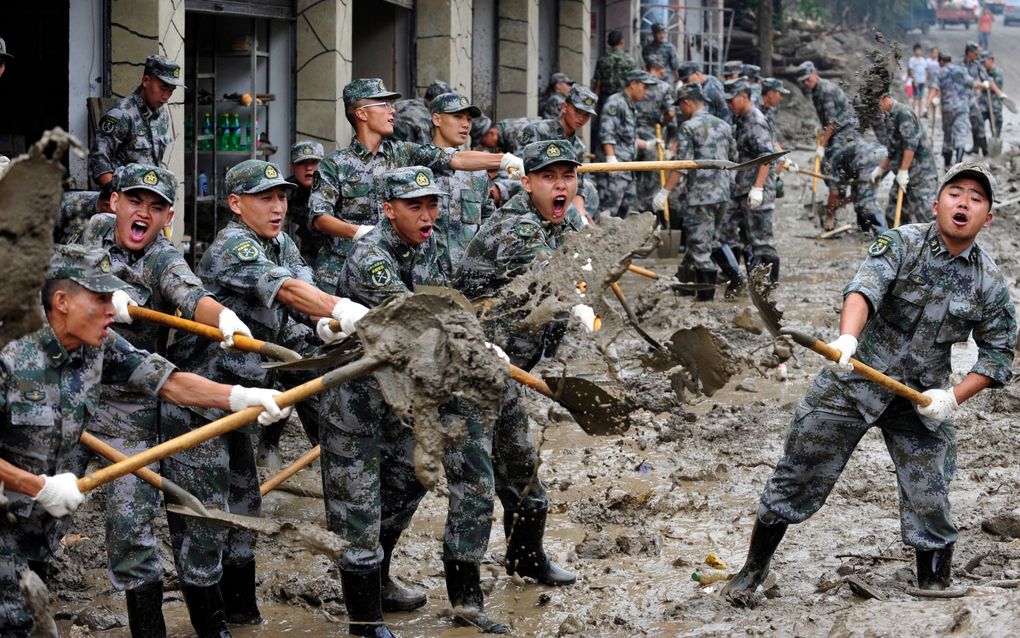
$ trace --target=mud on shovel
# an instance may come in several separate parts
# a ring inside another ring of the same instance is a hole
[[[988,153],[991,158],[995,158],[1000,156],[1002,152],[1002,141],[998,134],[997,123],[995,117],[993,102],[990,91],[985,91],[989,110],[989,119],[992,137],[988,144]]]

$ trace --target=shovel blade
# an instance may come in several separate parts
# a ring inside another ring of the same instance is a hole
[[[1002,152],[1002,142],[1001,138],[992,138],[988,140],[989,157],[995,158],[1001,156]]]
[[[598,436],[621,434],[630,429],[630,408],[593,382],[577,377],[548,376],[543,379],[551,390],[555,399],[569,411],[578,424],[587,434]]]
[[[280,531],[280,524],[270,519],[240,515],[215,509],[206,508],[206,514],[202,514],[186,506],[178,504],[166,504],[167,511],[186,517],[200,520],[219,527],[230,529],[243,529],[255,531],[262,534],[272,535]]]

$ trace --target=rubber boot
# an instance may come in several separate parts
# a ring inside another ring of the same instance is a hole
[[[770,561],[788,527],[786,523],[767,525],[756,517],[751,537],[748,555],[744,565],[738,573],[726,585],[721,593],[735,606],[746,606],[757,588],[768,576]]]
[[[951,568],[954,544],[949,544],[944,548],[937,550],[916,550],[917,572],[917,583],[919,589],[928,590],[945,590],[951,585]]]
[[[774,283],[778,282],[780,265],[780,258],[777,254],[764,253],[766,254],[756,255],[754,263],[754,267],[766,265],[771,265],[770,280]]]
[[[132,638],[166,638],[166,628],[162,611],[163,593],[163,582],[160,580],[126,591],[126,596],[129,625]]]
[[[944,170],[946,170],[953,165],[952,159],[953,157],[953,151],[944,151],[942,154],[944,162]]]
[[[726,292],[726,298],[731,298],[741,295],[746,288],[746,278],[743,272],[741,272],[738,261],[729,245],[724,244],[712,251],[711,255],[714,262],[728,281]]]
[[[555,565],[546,555],[543,548],[543,539],[547,516],[547,509],[516,512],[504,511],[504,528],[507,539],[507,549],[505,565],[508,574],[516,573],[523,577],[530,577],[543,584],[551,586],[564,586],[576,583],[576,575]]]
[[[227,627],[223,601],[218,585],[203,587],[183,585],[182,591],[192,625],[197,634],[198,638],[230,638],[231,634]]]
[[[398,581],[391,578],[389,574],[392,553],[399,537],[383,534],[380,540],[384,552],[384,556],[381,566],[381,600],[382,610],[387,612],[398,611],[410,611],[426,605],[427,599],[425,592],[420,589],[405,586]]]
[[[696,274],[691,262],[684,258],[679,265],[676,275],[676,279],[681,282],[692,283],[696,281]],[[681,296],[694,296],[695,292],[691,290],[686,290],[680,289],[676,292]]]
[[[711,288],[696,291],[695,298],[696,301],[710,301],[714,300],[716,291],[715,286],[717,279],[718,272],[716,270],[698,269],[695,273],[697,283],[702,284],[711,284]]]
[[[240,625],[257,625],[262,624],[263,620],[257,605],[256,588],[256,564],[253,560],[239,566],[223,565],[223,571],[220,583],[220,588],[223,599],[225,615],[228,623]]]
[[[454,611],[453,620],[457,625],[477,627],[482,633],[499,634],[508,634],[510,629],[505,625],[494,621],[484,612],[484,599],[480,584],[480,570],[479,563],[444,560],[444,567],[446,583],[451,606]]]
[[[341,581],[346,608],[350,619],[349,633],[354,636],[365,636],[377,638],[396,638],[383,622],[380,592],[381,588],[381,572],[379,568],[355,571],[341,569]]]

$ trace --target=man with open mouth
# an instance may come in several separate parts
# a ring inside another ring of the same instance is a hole
[[[952,167],[942,179],[934,207],[935,221],[888,230],[876,239],[853,280],[845,287],[838,338],[829,345],[840,352],[839,362],[821,372],[793,414],[783,456],[763,491],[757,511],[746,564],[722,591],[735,605],[754,603],[753,593],[767,576],[771,558],[790,524],[803,522],[821,508],[859,441],[872,426],[881,429],[895,469],[899,489],[902,540],[916,550],[918,588],[943,590],[951,584],[951,560],[958,533],[950,514],[948,492],[956,467],[955,429],[950,418],[959,405],[987,387],[1000,387],[1011,379],[1017,329],[1014,308],[1002,273],[974,240],[991,222],[995,180],[985,165],[963,162]],[[924,393],[932,402],[926,407],[917,406],[851,371],[852,357]],[[971,333],[978,347],[977,361],[959,384],[950,385],[952,344],[966,340]]]

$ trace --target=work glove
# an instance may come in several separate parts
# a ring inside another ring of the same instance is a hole
[[[330,323],[335,320],[331,317],[323,317],[316,323],[316,333],[323,342],[325,344],[330,344],[336,341],[338,341],[348,336],[344,331],[334,332],[330,327]]]
[[[356,302],[346,298],[341,298],[334,307],[331,314],[332,318],[340,322],[343,333],[350,334],[356,331],[356,324],[370,309]]]
[[[223,336],[220,348],[229,349],[234,347],[234,335],[242,335],[251,338],[252,334],[250,330],[242,320],[230,309],[224,308],[220,313],[218,317],[218,327]]]
[[[133,318],[129,314],[128,306],[138,306],[137,302],[132,299],[129,294],[122,289],[118,289],[113,292],[112,297],[112,303],[114,307],[114,321],[118,323],[124,323],[129,324],[133,322]]]
[[[959,406],[952,388],[947,390],[939,389],[929,389],[921,394],[931,398],[931,402],[926,408],[919,405],[916,406],[917,413],[922,416],[938,422],[946,421]]]
[[[764,195],[764,189],[755,187],[750,189],[747,200],[748,206],[751,210],[756,210],[762,206]]]
[[[824,159],[825,153],[825,147],[822,145],[817,145],[816,148],[816,155],[820,160]]]
[[[275,402],[275,397],[281,393],[277,390],[261,388],[250,388],[237,385],[233,385],[231,390],[229,400],[231,412],[237,412],[249,407],[261,407],[265,410],[257,417],[260,425],[267,426],[278,421],[288,419],[292,411],[292,405],[282,409]]]
[[[571,314],[579,319],[584,326],[590,332],[595,332],[598,328],[599,320],[594,310],[591,306],[584,304],[577,304],[571,308]]]
[[[652,203],[653,211],[659,212],[664,210],[669,196],[669,191],[664,188],[660,188],[653,198]]]
[[[361,224],[363,225],[359,225],[351,241],[357,241],[370,232],[374,227],[374,225]]]
[[[936,107],[940,105],[940,98],[938,97],[934,97],[931,102],[933,106],[937,106]]]
[[[880,182],[886,173],[886,169],[883,169],[881,164],[873,169],[869,175],[868,179],[871,184],[876,185]]]
[[[665,155],[666,150],[665,141],[661,139],[656,139],[655,142],[656,146],[660,149],[662,149],[662,150]]]
[[[837,339],[829,343],[828,346],[839,351],[840,355],[838,361],[830,361],[830,366],[834,369],[840,371],[852,371],[853,369],[850,359],[855,353],[858,346],[858,341],[856,337],[848,334],[841,334]]]
[[[788,158],[784,158],[781,162],[780,167],[784,170],[792,172],[799,172],[799,167],[793,161]]]
[[[502,361],[508,364],[512,363],[511,362],[509,357],[502,348],[494,344],[489,342],[485,342],[485,347],[490,350]]]
[[[987,81],[982,81],[978,82],[978,85],[983,89],[988,90],[990,87],[990,82],[986,80]]]
[[[895,180],[899,187],[906,191],[907,186],[909,182],[909,175],[907,170],[899,170],[896,175]]]
[[[44,482],[44,486],[33,499],[41,505],[46,512],[55,517],[63,517],[73,513],[84,500],[84,496],[76,485],[77,477],[71,473],[62,473],[54,476],[40,475]]]
[[[519,175],[523,175],[525,171],[522,159],[510,153],[504,153],[500,163],[500,169],[512,174],[515,173]]]
[[[609,164],[618,163],[618,160],[615,155],[607,155],[606,158],[606,163],[611,163]]]

